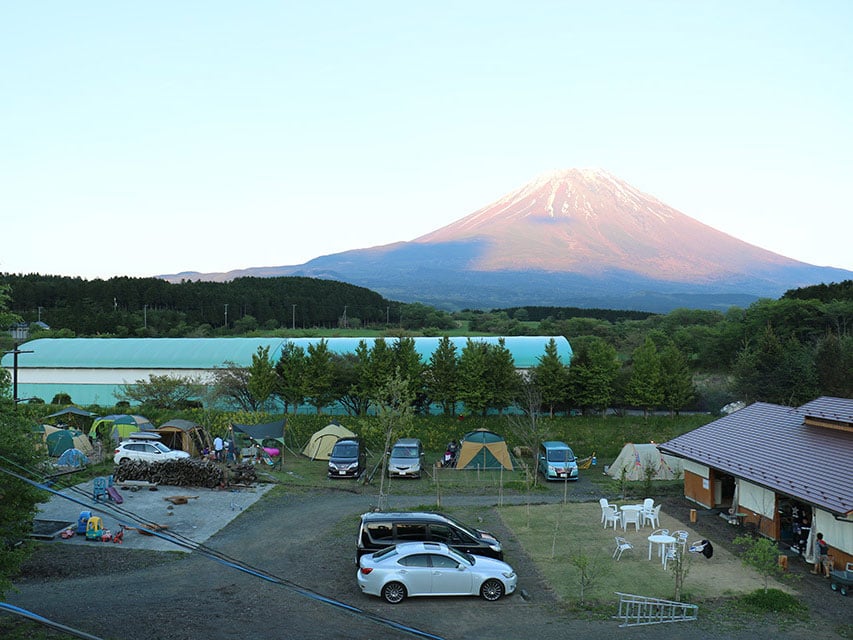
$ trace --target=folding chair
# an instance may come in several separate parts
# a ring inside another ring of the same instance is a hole
[[[634,549],[633,545],[629,542],[623,537],[615,537],[616,544],[616,548],[614,551],[613,556],[617,561],[621,559],[622,554],[625,550]]]

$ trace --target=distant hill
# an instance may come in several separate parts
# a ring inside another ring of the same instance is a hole
[[[820,283],[851,279],[853,271],[806,264],[751,245],[701,223],[604,171],[573,169],[544,175],[458,221],[413,240],[318,257],[302,265],[253,268],[222,273],[185,272],[161,277],[174,282],[183,279],[224,281],[243,276],[269,277],[290,275],[339,280],[371,289],[392,300],[426,303],[442,309],[489,308],[531,305],[612,308],[665,312],[681,307],[714,309],[748,305],[761,297],[778,297],[787,290]]]

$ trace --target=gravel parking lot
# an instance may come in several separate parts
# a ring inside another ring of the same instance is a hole
[[[217,638],[385,638],[418,637],[385,623],[388,619],[427,633],[420,637],[505,639],[576,635],[599,637],[616,633],[632,638],[784,638],[838,638],[840,625],[849,624],[849,601],[834,593],[815,576],[801,582],[800,591],[818,594],[810,621],[805,623],[713,613],[696,622],[623,629],[605,612],[600,615],[578,612],[558,600],[502,522],[493,496],[445,497],[445,505],[494,533],[504,542],[507,558],[520,576],[519,593],[492,604],[476,598],[411,599],[395,606],[357,592],[353,560],[357,517],[376,500],[363,489],[349,486],[331,489],[296,491],[275,490],[241,511],[220,531],[207,540],[203,552],[177,554],[102,543],[48,543],[28,564],[8,602],[103,638],[132,640]],[[433,501],[425,496],[393,497],[392,508],[416,507]],[[274,582],[221,564],[229,558],[275,577]],[[701,519],[697,526],[717,527],[711,518]],[[664,508],[678,511],[684,506],[675,501]],[[130,610],[144,613],[129,620],[124,613]],[[559,492],[542,499],[559,499]]]

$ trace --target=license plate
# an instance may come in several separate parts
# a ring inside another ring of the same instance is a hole
[[[347,472],[343,470],[339,470],[338,474],[339,473],[341,475],[345,475],[346,473]]]

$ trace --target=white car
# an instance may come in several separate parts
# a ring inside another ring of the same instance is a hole
[[[406,542],[360,557],[357,580],[362,593],[381,597],[391,604],[397,604],[409,596],[444,595],[456,596],[465,595],[479,595],[490,601],[498,600],[505,594],[513,594],[517,585],[517,577],[511,566],[501,560],[459,552],[442,543],[432,542]]]
[[[189,458],[190,454],[183,451],[172,450],[160,442],[158,434],[132,434],[130,439],[119,443],[114,454],[114,463],[119,464],[125,464],[133,460],[152,462]]]

